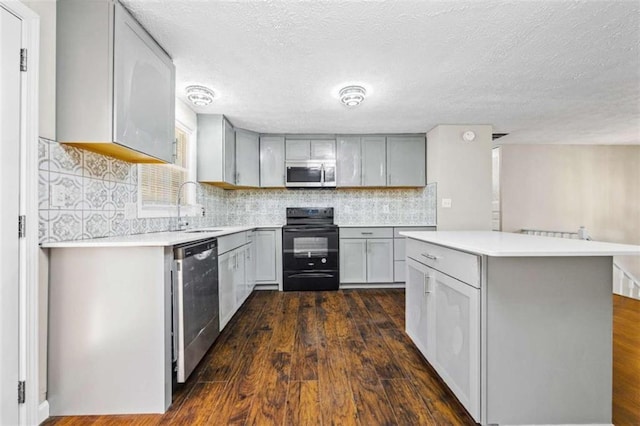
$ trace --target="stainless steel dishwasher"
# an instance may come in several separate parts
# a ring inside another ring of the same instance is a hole
[[[203,240],[174,247],[173,306],[173,352],[176,363],[176,379],[178,383],[185,382],[219,334],[219,307],[217,243],[216,239]]]

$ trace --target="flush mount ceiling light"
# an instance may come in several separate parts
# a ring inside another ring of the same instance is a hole
[[[352,86],[347,86],[341,89],[339,93],[339,97],[342,104],[348,107],[354,107],[359,105],[364,100],[366,95],[366,91],[364,87],[355,85],[350,85]]]
[[[188,100],[192,103],[197,106],[204,106],[208,105],[213,101],[214,97],[214,92],[206,87],[197,85],[193,85],[185,88]]]

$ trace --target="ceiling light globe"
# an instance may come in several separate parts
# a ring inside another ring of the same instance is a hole
[[[192,103],[197,106],[206,106],[210,104],[213,100],[215,96],[213,91],[203,86],[193,85],[195,86],[188,86],[185,90],[187,95],[187,99]]]
[[[341,103],[348,107],[353,107],[358,106],[362,102],[363,102],[366,96],[366,89],[361,86],[357,86],[347,86],[341,89],[339,93],[339,96]]]

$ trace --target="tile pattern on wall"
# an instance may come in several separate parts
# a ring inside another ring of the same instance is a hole
[[[173,213],[163,217],[137,218],[131,219],[125,218],[125,204],[138,202],[138,167],[134,164],[41,138],[39,142],[39,242],[74,240],[174,230],[176,219]],[[314,190],[261,189],[251,190],[226,190],[205,184],[199,184],[196,193],[197,204],[201,205],[205,214],[189,218],[189,227],[236,225],[284,225],[286,207],[335,207],[335,223],[345,225],[436,225],[436,202],[435,183],[416,189],[360,189]]]

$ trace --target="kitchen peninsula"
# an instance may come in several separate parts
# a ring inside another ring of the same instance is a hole
[[[475,231],[443,232],[402,232],[407,238],[406,328],[410,337],[477,422],[483,424],[611,424],[612,418],[612,255],[640,255],[640,247],[636,246],[495,232]]]

